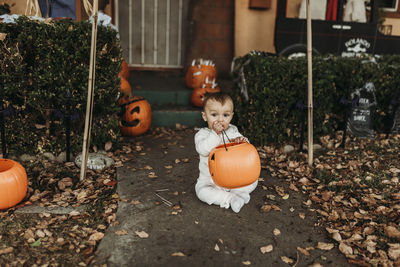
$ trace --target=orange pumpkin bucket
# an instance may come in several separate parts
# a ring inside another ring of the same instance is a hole
[[[23,166],[17,162],[9,159],[0,159],[0,210],[9,208],[19,203],[25,197],[27,190],[27,175],[25,170]]]
[[[208,161],[210,174],[216,185],[221,187],[230,189],[243,187],[252,184],[259,178],[261,169],[260,159],[257,151],[255,147],[247,142],[239,143],[231,143],[233,142],[218,146],[212,150],[209,156]]]

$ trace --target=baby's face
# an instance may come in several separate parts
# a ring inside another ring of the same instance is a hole
[[[208,126],[209,129],[213,129],[213,125],[216,121],[222,124],[225,131],[227,129],[232,119],[233,115],[233,104],[231,100],[227,100],[224,104],[221,104],[220,102],[213,100],[210,99],[207,103],[202,114],[203,119],[207,122]]]

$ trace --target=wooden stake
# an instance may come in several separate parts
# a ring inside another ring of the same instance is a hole
[[[306,6],[307,8],[307,49],[308,71],[308,165],[311,167],[313,163],[313,102],[312,104],[313,99],[312,76],[312,30],[311,23],[310,4],[310,0],[307,0]]]
[[[90,64],[88,86],[88,92],[86,112],[85,123],[81,161],[80,181],[83,181],[86,177],[87,165],[88,153],[90,145],[91,127],[92,123],[93,111],[94,93],[95,85],[95,76],[96,54],[97,26],[98,22],[98,0],[94,0],[94,4],[92,14],[92,28],[90,60]]]

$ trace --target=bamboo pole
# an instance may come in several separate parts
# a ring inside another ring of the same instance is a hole
[[[308,165],[311,167],[313,163],[313,99],[312,76],[312,30],[311,23],[310,4],[310,0],[306,0],[307,24],[307,50],[308,72]]]
[[[95,82],[95,76],[96,54],[97,26],[98,20],[98,0],[94,0],[92,14],[92,33],[91,40],[90,63],[89,73],[88,88],[88,93],[86,111],[85,124],[82,153],[81,160],[80,181],[83,181],[86,177],[87,166],[88,152],[90,144],[91,129],[93,113],[93,109]]]

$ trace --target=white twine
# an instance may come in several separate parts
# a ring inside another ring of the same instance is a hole
[[[42,17],[42,14],[41,14],[38,2],[38,0],[27,0],[25,12],[25,15],[28,16],[33,14],[33,16],[40,17]]]

